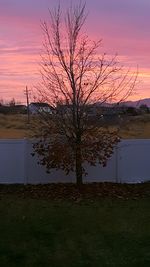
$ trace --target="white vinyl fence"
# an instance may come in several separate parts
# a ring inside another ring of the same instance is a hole
[[[95,168],[85,164],[86,169],[88,174],[84,179],[84,183],[91,182],[107,182],[130,183],[137,183],[141,182],[150,181],[150,140],[124,140],[118,144],[111,159],[108,162],[107,166],[103,167],[98,164]],[[75,174],[71,173],[67,176],[61,171],[52,170],[50,174],[47,174],[44,167],[37,164],[37,157],[31,157],[32,149],[32,141],[27,139],[19,140],[9,140],[0,140],[0,183],[3,184],[15,184],[13,183],[28,184],[54,183],[63,182],[61,183],[70,182],[75,182]]]

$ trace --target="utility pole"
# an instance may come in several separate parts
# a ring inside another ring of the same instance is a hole
[[[28,125],[30,122],[30,118],[29,105],[29,91],[27,85],[26,87],[25,92],[27,107],[27,121]]]

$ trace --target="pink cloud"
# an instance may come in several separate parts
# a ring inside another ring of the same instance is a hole
[[[25,99],[22,93],[22,89],[27,84],[32,87],[38,76],[38,68],[39,56],[42,46],[42,32],[40,26],[40,20],[48,19],[48,13],[47,8],[55,5],[59,1],[45,0],[28,0],[24,1],[16,0],[6,0],[1,2],[0,17],[0,73],[1,77],[0,82],[0,97],[7,98],[9,94],[13,94],[18,98]],[[114,55],[117,51],[121,64],[132,69],[136,69],[137,64],[139,67],[139,77],[141,81],[139,84],[137,89],[139,97],[150,97],[150,93],[149,89],[150,79],[149,50],[150,37],[149,32],[149,11],[150,3],[145,0],[128,0],[124,1],[116,0],[100,0],[87,0],[87,8],[89,11],[89,15],[84,29],[89,35],[91,39],[103,39],[101,51],[108,52],[109,55]],[[68,0],[64,1],[60,0],[61,5],[64,6],[71,2]]]

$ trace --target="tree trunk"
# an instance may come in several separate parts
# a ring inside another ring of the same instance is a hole
[[[76,148],[76,160],[75,158],[76,162],[76,182],[79,187],[83,184],[82,175],[82,160],[81,151],[81,147],[79,143]]]

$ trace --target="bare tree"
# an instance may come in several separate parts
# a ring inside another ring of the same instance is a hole
[[[12,98],[9,102],[8,104],[10,107],[14,107],[16,104],[15,98]]]
[[[0,100],[0,106],[3,106],[4,105],[4,101],[2,97]]]
[[[106,54],[100,55],[98,49],[101,45],[101,40],[97,42],[91,42],[87,36],[82,33],[82,28],[86,20],[85,9],[85,4],[80,4],[73,7],[69,8],[63,17],[60,7],[53,11],[49,11],[50,15],[50,24],[42,23],[42,29],[44,33],[44,52],[42,56],[41,70],[42,80],[38,88],[38,92],[41,100],[47,102],[57,110],[57,114],[53,116],[43,115],[40,121],[41,128],[38,135],[42,138],[34,146],[35,151],[40,155],[40,163],[46,166],[49,171],[51,168],[62,169],[68,173],[71,171],[76,171],[76,180],[78,185],[82,184],[83,180],[82,176],[85,171],[83,166],[85,161],[93,165],[99,163],[105,165],[107,160],[113,152],[113,148],[119,140],[117,131],[113,131],[108,128],[98,126],[97,124],[89,121],[88,111],[89,107],[93,108],[98,101],[102,106],[106,103],[115,102],[119,103],[130,95],[135,85],[137,75],[132,74],[128,71],[125,72],[119,64],[116,56],[110,59]]]

